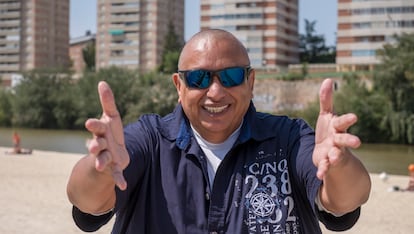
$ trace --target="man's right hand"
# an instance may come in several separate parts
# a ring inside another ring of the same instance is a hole
[[[103,113],[100,119],[89,119],[84,123],[87,130],[92,133],[93,137],[89,142],[87,147],[88,149],[89,155],[95,157],[95,167],[97,171],[110,174],[113,178],[114,182],[121,190],[125,190],[127,186],[126,180],[123,176],[123,170],[129,165],[129,156],[125,146],[123,128],[121,117],[116,107],[114,96],[109,86],[106,82],[102,81],[98,84],[98,89],[100,101],[102,107]]]

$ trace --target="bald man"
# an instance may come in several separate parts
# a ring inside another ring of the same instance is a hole
[[[359,218],[361,205],[367,201],[370,192],[371,182],[365,167],[349,149],[359,147],[360,139],[346,131],[358,120],[354,113],[337,116],[332,113],[332,81],[328,79],[322,83],[320,91],[320,113],[315,131],[302,120],[257,112],[252,101],[255,75],[245,48],[231,33],[216,29],[200,31],[190,39],[181,52],[178,65],[179,71],[171,76],[178,93],[179,103],[173,112],[164,117],[153,114],[143,115],[138,121],[123,128],[111,89],[105,82],[99,83],[98,90],[103,113],[101,119],[88,119],[84,125],[94,136],[88,147],[89,153],[75,165],[67,186],[68,197],[73,204],[73,216],[77,225],[84,231],[96,231],[116,214],[113,233],[320,233],[319,220],[330,230],[345,230],[351,228]]]

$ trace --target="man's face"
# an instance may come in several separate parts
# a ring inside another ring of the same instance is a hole
[[[210,87],[203,89],[191,88],[187,87],[186,83],[180,77],[178,73],[173,75],[173,80],[178,92],[179,100],[183,107],[185,113],[193,126],[201,135],[205,139],[213,143],[221,143],[226,139],[239,127],[248,108],[253,95],[254,75],[254,71],[250,71],[249,78],[240,85],[233,87],[225,87],[220,83],[219,78],[215,75]],[[249,65],[249,60],[238,46],[235,46],[232,41],[218,41],[205,39],[198,41],[184,51],[180,59],[180,70],[205,69],[203,70],[215,71],[231,67],[244,67]]]

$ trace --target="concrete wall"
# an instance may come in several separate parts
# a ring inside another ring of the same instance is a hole
[[[258,111],[273,113],[282,113],[291,110],[301,110],[307,107],[309,103],[318,100],[319,89],[323,79],[315,78],[302,81],[284,81],[272,79],[255,79],[254,96],[253,101]],[[340,79],[334,79],[336,89],[339,85]]]

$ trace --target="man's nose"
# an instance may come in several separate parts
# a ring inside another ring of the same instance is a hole
[[[214,75],[212,82],[208,89],[207,96],[213,99],[218,99],[224,96],[225,94],[225,88],[221,83],[217,75]]]

